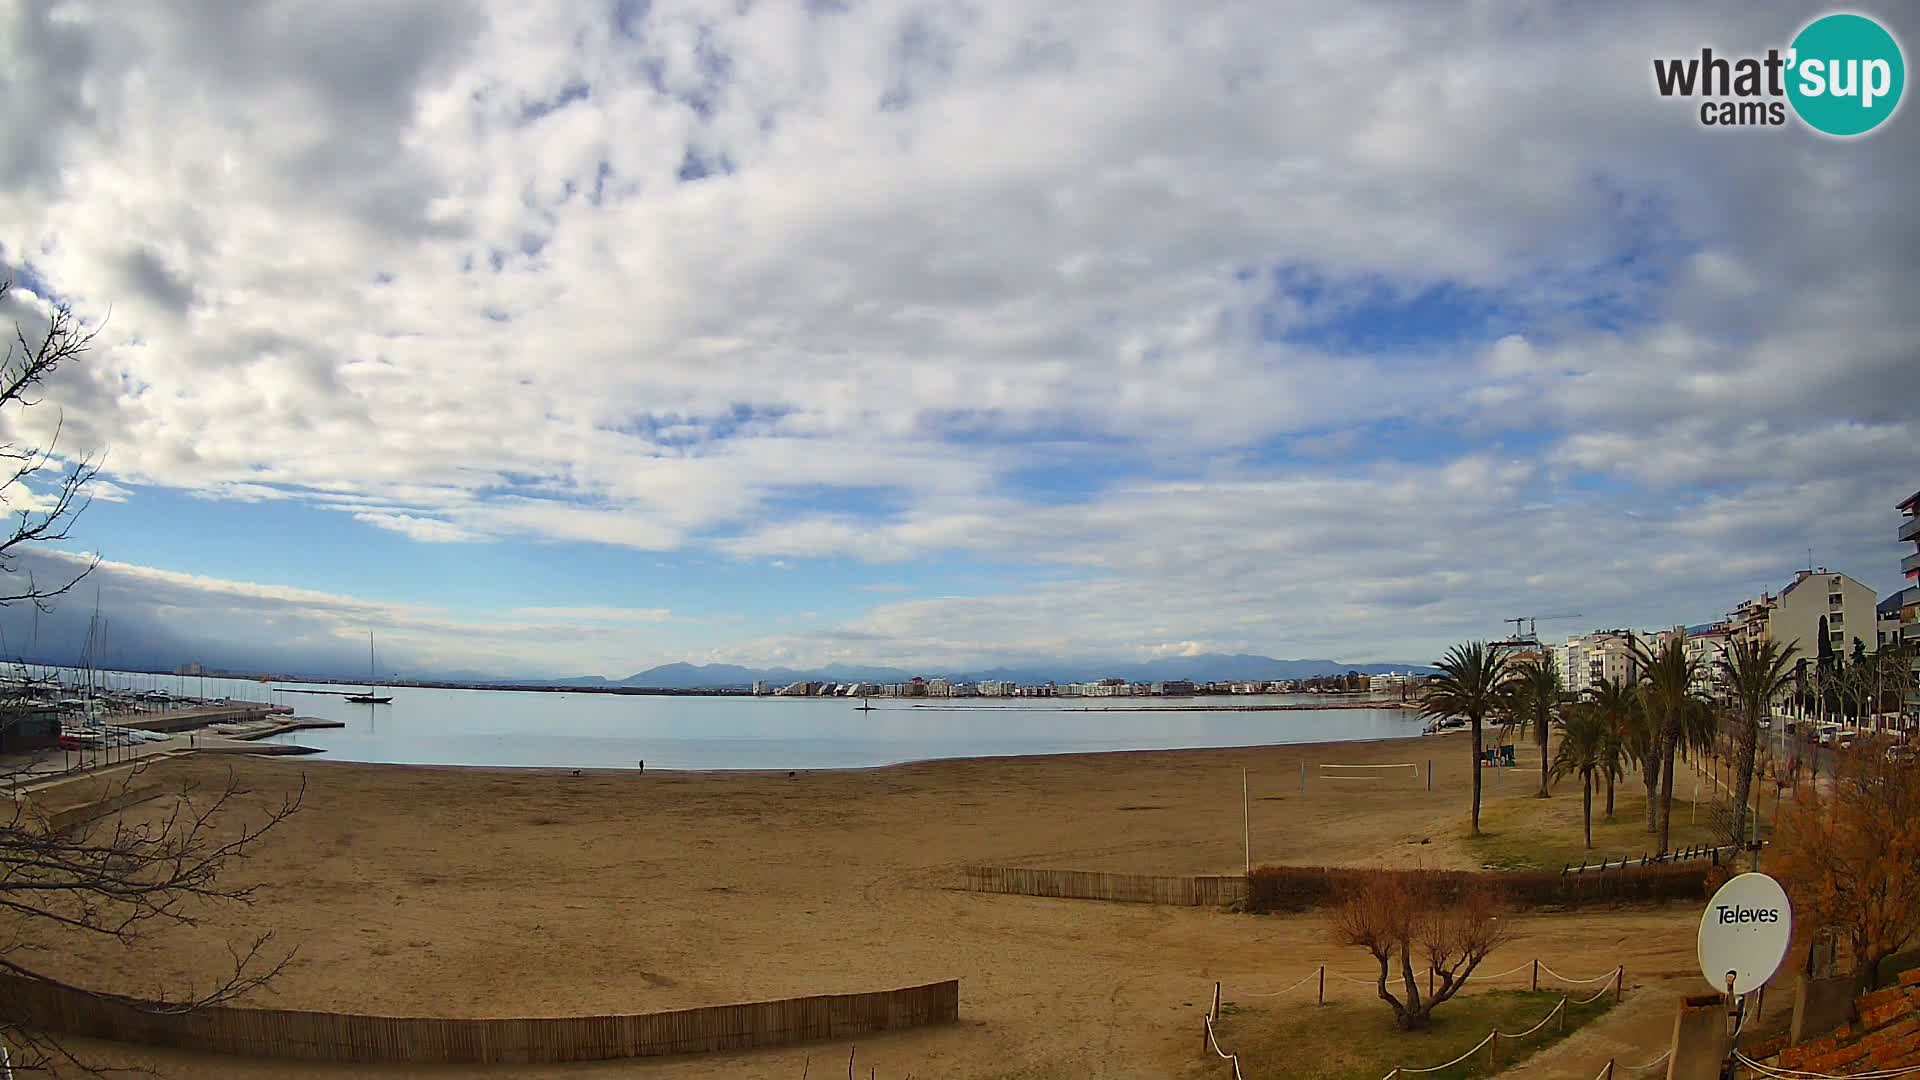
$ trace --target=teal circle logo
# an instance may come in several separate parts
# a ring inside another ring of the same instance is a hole
[[[1841,13],[1823,16],[1804,27],[1790,44],[1787,95],[1796,113],[1808,125],[1825,134],[1844,137],[1863,134],[1876,128],[1895,112],[1904,90],[1904,60],[1898,44],[1889,32],[1872,19],[1857,14]]]

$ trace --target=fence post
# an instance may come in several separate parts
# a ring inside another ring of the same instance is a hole
[[[1497,1072],[1499,1059],[1498,1054],[1500,1035],[1497,1029],[1491,1033],[1489,1041],[1489,1066]]]
[[[1300,767],[1300,780],[1302,793],[1305,793],[1307,786],[1307,766],[1303,760]]]
[[[1532,968],[1532,990],[1537,991],[1539,986],[1539,969],[1540,965],[1537,958],[1533,961]]]
[[[1619,965],[1616,970],[1616,1004],[1622,999],[1624,980],[1624,965]]]
[[[1319,980],[1318,999],[1317,1004],[1324,1005],[1325,970],[1325,965],[1321,964],[1319,971]]]
[[[1559,1021],[1558,1030],[1562,1033],[1566,1032],[1567,1018],[1567,1007],[1569,999],[1563,995],[1559,1010]]]
[[[1427,766],[1427,791],[1432,792],[1432,759],[1428,759]]]
[[[1613,1077],[1615,1064],[1613,1059],[1610,1058],[1603,1071],[1603,1080],[1613,1080]]]
[[[1221,992],[1221,984],[1216,981],[1212,1004],[1209,1014],[1209,1019],[1217,1019],[1219,1012]]]

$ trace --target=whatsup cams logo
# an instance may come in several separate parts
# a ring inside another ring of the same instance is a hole
[[[1829,136],[1848,137],[1865,134],[1884,124],[1897,110],[1904,87],[1904,61],[1900,46],[1888,30],[1871,18],[1850,12],[1822,16],[1802,28],[1786,49],[1769,49],[1764,56],[1724,56],[1704,47],[1697,56],[1653,59],[1654,82],[1660,97],[1698,99],[1699,122],[1706,127],[1784,127],[1791,113],[1806,125]]]

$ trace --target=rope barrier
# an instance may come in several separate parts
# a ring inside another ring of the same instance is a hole
[[[1561,982],[1578,985],[1594,983],[1612,979],[1620,973],[1619,967],[1600,976],[1583,979],[1578,979],[1565,976],[1555,972],[1543,962],[1540,969]]]
[[[1671,1048],[1644,1065],[1632,1066],[1624,1066],[1628,1072],[1642,1072],[1650,1070],[1665,1063],[1671,1055]]]
[[[1576,1006],[1582,1006],[1598,1000],[1607,994],[1614,991],[1612,987],[1603,986],[1588,998],[1574,1001],[1571,1003]]]
[[[1518,1033],[1510,1034],[1499,1032],[1496,1028],[1493,1034],[1502,1038],[1515,1039],[1523,1038],[1532,1034],[1539,1030],[1563,1011],[1568,1003],[1568,998],[1563,996],[1551,1011],[1540,1021],[1530,1028]]]
[[[1530,970],[1535,962],[1529,961],[1505,972],[1489,975],[1477,975],[1473,977],[1485,980],[1490,980],[1502,978],[1524,971]]]
[[[1473,1047],[1458,1057],[1442,1065],[1429,1068],[1396,1068],[1393,1073],[1430,1073],[1440,1071],[1458,1064],[1466,1060],[1485,1047],[1500,1034],[1495,1030]]]
[[[1232,1067],[1235,1080],[1246,1080],[1241,1071],[1237,1053],[1230,1054],[1221,1048],[1213,1031],[1213,1018],[1209,1015],[1205,1020],[1205,1028],[1208,1045],[1221,1059],[1229,1061]]]
[[[1612,981],[1615,986],[1604,986],[1587,998],[1575,1000],[1564,994],[1546,1016],[1524,1031],[1509,1034],[1494,1029],[1481,1041],[1458,1057],[1444,1064],[1426,1068],[1397,1067],[1382,1079],[1393,1080],[1401,1074],[1425,1074],[1438,1072],[1461,1063],[1499,1039],[1518,1040],[1532,1035],[1563,1014],[1568,1007],[1591,1004],[1616,989],[1625,967],[1617,967],[1610,972],[1593,978],[1575,979],[1562,976],[1540,963],[1539,969],[1564,982],[1577,985]],[[1292,992],[1324,975],[1363,986],[1377,986],[1378,977],[1361,979],[1340,972],[1317,968],[1300,980],[1281,990],[1266,993],[1242,995],[1249,998],[1273,998]],[[1245,1080],[1240,1068],[1238,1055],[1229,1053],[1220,1046],[1213,1029],[1213,1016],[1210,1010],[1205,1019],[1207,1046],[1222,1059],[1232,1063],[1235,1080]],[[1531,961],[1505,972],[1477,977],[1486,980],[1502,978],[1532,969],[1536,962]],[[1781,1073],[1773,1080],[1826,1080],[1817,1074],[1790,1076]],[[1906,1073],[1896,1072],[1883,1077],[1861,1073],[1846,1080],[1886,1080]],[[1629,1071],[1645,1071],[1665,1061],[1670,1051],[1646,1065],[1627,1067]],[[1600,1077],[1609,1079],[1613,1065],[1611,1061]]]
[[[1264,998],[1277,997],[1283,995],[1310,983],[1319,977],[1321,971],[1317,969],[1301,980],[1282,990],[1269,993],[1249,994],[1240,995],[1249,998]],[[1337,974],[1329,972],[1328,974]]]
[[[1920,1064],[1897,1069],[1887,1069],[1845,1074],[1844,1078],[1838,1075],[1780,1068],[1776,1066],[1769,1066],[1748,1057],[1744,1052],[1735,1051],[1736,1060],[1759,1074],[1784,1080],[1891,1080],[1891,1078],[1920,1073]]]
[[[1586,985],[1614,980],[1622,975],[1623,969],[1617,968],[1601,975],[1589,978],[1571,978],[1554,973],[1546,964],[1540,963],[1541,972],[1552,976],[1559,981],[1573,985]],[[1376,986],[1378,980],[1377,975],[1370,973],[1364,977],[1327,968],[1325,974],[1330,978],[1361,986]],[[1493,981],[1532,970],[1534,962],[1529,961],[1511,969],[1493,974],[1475,974],[1470,977],[1471,981]],[[1317,967],[1312,973],[1286,989],[1269,993],[1239,995],[1251,998],[1260,998],[1280,996],[1313,980],[1320,973]],[[1390,980],[1396,976],[1390,973]],[[1584,1001],[1575,1004],[1588,1003]]]

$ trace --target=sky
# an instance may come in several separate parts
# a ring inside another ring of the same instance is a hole
[[[1707,622],[1814,560],[1888,593],[1900,585],[1896,503],[1916,489],[1920,126],[1909,104],[1870,136],[1833,140],[1802,126],[1715,131],[1653,89],[1653,58],[1781,47],[1821,8],[1804,4],[1186,3],[696,2],[115,4],[0,0],[0,276],[14,281],[2,313],[31,338],[55,303],[101,330],[91,353],[0,419],[9,444],[106,455],[94,499],[63,544],[19,553],[13,568],[53,576],[96,554],[102,567],[51,616],[14,604],[0,619],[14,653],[101,607],[123,638],[184,661],[313,667],[363,656],[369,627],[392,669],[621,677],[664,661],[960,667],[1061,657],[1147,658],[1208,652],[1426,663],[1454,641],[1500,636],[1507,616],[1579,613],[1540,632]],[[1864,4],[1907,43],[1920,40],[1910,7]],[[44,504],[45,474],[1,492],[15,511]]]

